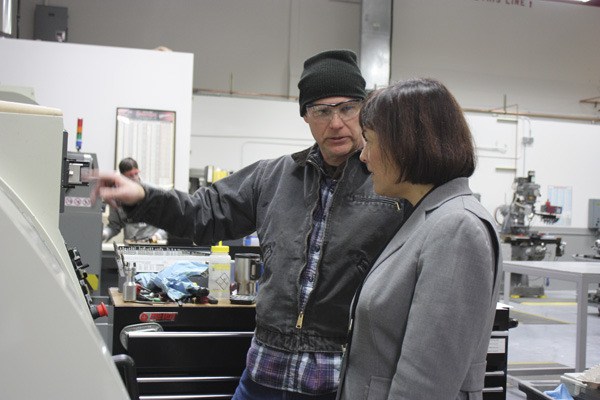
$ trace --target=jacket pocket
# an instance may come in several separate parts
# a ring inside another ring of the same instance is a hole
[[[387,399],[389,391],[391,384],[391,379],[384,378],[380,377],[372,376],[370,379],[369,385],[365,388],[365,394],[364,399],[369,400],[374,400]]]

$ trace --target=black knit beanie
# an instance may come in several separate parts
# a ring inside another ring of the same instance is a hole
[[[306,112],[306,106],[311,103],[322,98],[333,97],[348,97],[364,99],[366,96],[365,85],[365,81],[357,64],[357,58],[355,53],[349,50],[330,50],[318,54],[307,59],[304,64],[304,69],[298,84],[299,94],[300,115],[304,116]]]

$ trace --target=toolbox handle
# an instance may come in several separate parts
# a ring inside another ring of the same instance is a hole
[[[166,331],[158,332],[136,331],[126,333],[129,338],[209,338],[216,337],[214,338],[227,337],[252,337],[255,333],[251,331],[235,332],[170,332]]]
[[[233,381],[239,381],[242,376],[236,375],[238,376],[162,376],[140,377],[136,378],[138,383],[178,383],[201,382],[210,382]]]

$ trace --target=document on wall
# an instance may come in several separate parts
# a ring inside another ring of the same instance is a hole
[[[117,108],[117,123],[115,169],[122,158],[133,157],[138,163],[141,178],[145,182],[164,189],[174,188],[175,129],[175,111],[150,110],[127,108]]]
[[[558,221],[553,226],[564,226],[568,227],[571,226],[572,214],[572,187],[568,186],[548,186],[548,192],[547,199],[550,201],[551,205],[558,206],[562,207],[562,211]]]

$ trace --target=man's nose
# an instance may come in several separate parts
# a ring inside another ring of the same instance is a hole
[[[330,123],[330,126],[335,127],[343,127],[344,124],[338,112],[334,112]]]

